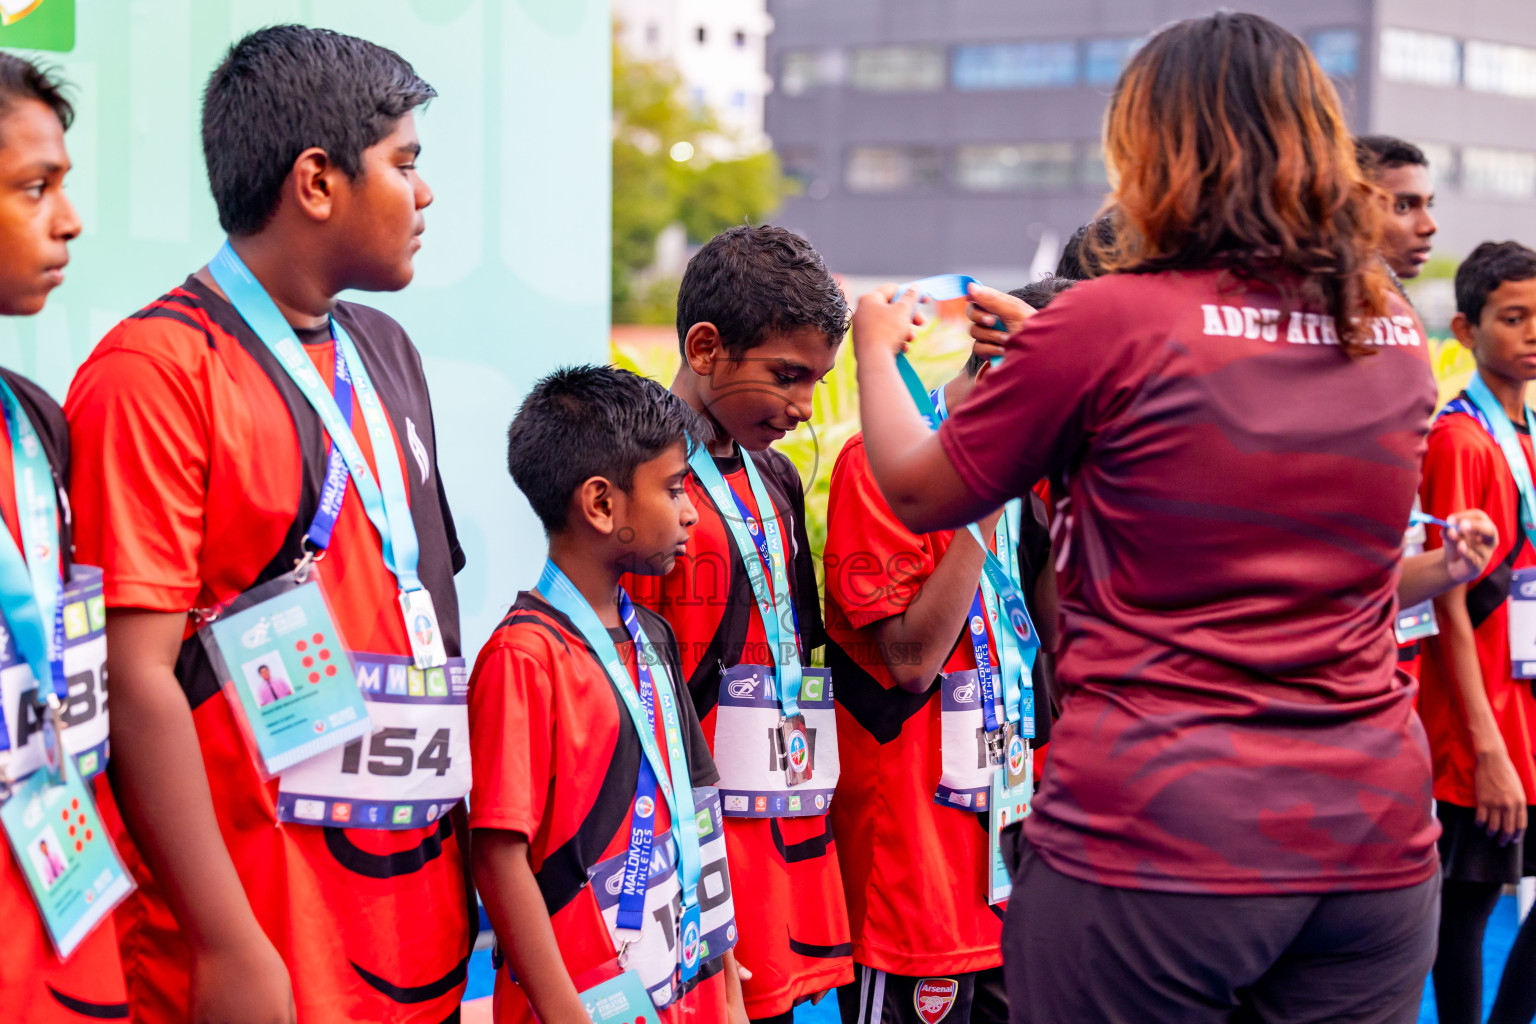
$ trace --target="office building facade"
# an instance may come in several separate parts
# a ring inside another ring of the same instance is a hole
[[[850,275],[897,277],[944,271],[968,271],[1005,287],[1022,281],[1041,247],[1061,241],[1102,206],[1107,187],[1099,135],[1108,97],[1125,63],[1158,26],[1216,9],[1218,3],[1181,0],[768,0],[774,27],[766,59],[775,85],[766,102],[766,130],[802,193],[788,201],[778,220],[811,237],[837,271]],[[1458,258],[1483,239],[1513,237],[1536,246],[1536,138],[1526,128],[1536,124],[1536,2],[1527,0],[1262,0],[1227,4],[1270,17],[1305,39],[1337,85],[1353,130],[1401,135],[1425,149],[1437,181],[1440,253]]]

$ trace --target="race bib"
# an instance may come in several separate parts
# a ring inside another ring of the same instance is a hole
[[[936,803],[970,811],[986,811],[993,775],[1002,762],[1004,750],[1018,730],[1006,722],[1001,728],[1002,735],[989,744],[985,721],[982,688],[973,669],[943,674],[940,682],[942,767],[940,780],[934,798]],[[1004,710],[999,706],[996,713],[1001,717]]]
[[[77,774],[87,782],[105,769],[108,755],[108,719],[105,664],[106,650],[102,569],[75,564],[72,578],[62,594],[64,631],[63,663],[68,690],[62,709],[64,748],[75,757]],[[35,701],[36,682],[26,661],[22,658],[8,630],[4,630],[3,645],[0,649],[0,692],[11,748],[10,776],[21,779],[41,765],[43,721],[48,712]]]
[[[1515,569],[1512,573],[1507,607],[1512,673],[1515,678],[1529,679],[1536,678],[1536,568]]]
[[[715,726],[714,759],[721,778],[717,785],[725,815],[743,817],[789,817],[826,815],[840,774],[831,674],[825,669],[804,668],[798,705],[804,719],[803,750],[796,744],[797,736],[786,737],[773,669],[758,665],[737,665],[722,672]],[[809,781],[791,787],[791,759],[810,768]]]
[[[678,850],[670,829],[656,836],[646,894],[644,926],[639,938],[629,944],[622,957],[625,970],[636,973],[657,1008],[667,1007],[691,987],[681,985],[679,968],[685,944],[691,944],[701,966],[720,957],[736,944],[737,936],[719,793],[713,788],[694,788],[702,870],[698,887],[700,924],[699,935],[678,935],[683,891],[677,875]],[[617,949],[621,945],[617,924],[619,896],[623,886],[626,851],[600,862],[591,872],[590,885]]]
[[[301,824],[378,829],[415,829],[436,822],[469,793],[471,777],[467,706],[468,672],[463,658],[453,658],[444,666],[420,670],[411,657],[353,652],[350,656],[373,731],[285,770],[280,777],[278,803],[279,820]]]

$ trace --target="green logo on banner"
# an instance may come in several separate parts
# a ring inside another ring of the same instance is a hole
[[[75,0],[0,0],[0,47],[65,52],[71,51],[75,44]]]

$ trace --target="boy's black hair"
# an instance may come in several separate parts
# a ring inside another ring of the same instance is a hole
[[[677,304],[677,325],[680,352],[690,329],[697,323],[711,322],[717,329],[727,352],[733,360],[767,340],[769,335],[807,327],[816,328],[832,345],[842,340],[850,320],[848,302],[818,253],[804,237],[781,227],[742,225],[725,230],[706,243],[689,261],[680,286]]]
[[[1036,310],[1044,309],[1053,299],[1077,282],[1064,277],[1052,275],[1010,291],[1009,295],[1024,302]],[[975,377],[989,358],[974,354],[968,359],[965,370],[968,376]]]
[[[9,114],[17,102],[35,100],[43,103],[55,114],[66,131],[71,126],[74,116],[74,107],[63,94],[64,83],[52,69],[45,68],[15,54],[0,52],[0,117]]]
[[[1458,268],[1454,284],[1457,308],[1474,326],[1479,323],[1489,295],[1506,281],[1523,281],[1536,278],[1536,251],[1513,241],[1480,243]]]
[[[1114,241],[1116,230],[1112,215],[1106,214],[1080,226],[1068,240],[1063,249],[1053,276],[1071,281],[1085,280],[1099,275],[1101,268],[1091,252],[1085,251],[1085,241],[1090,231],[1094,232],[1097,241],[1106,248]]]
[[[365,40],[324,29],[281,24],[250,33],[233,45],[212,75],[205,90],[202,115],[202,140],[206,166],[221,225],[229,235],[248,236],[264,228],[278,207],[281,188],[301,151],[317,146],[353,180],[362,170],[362,153],[386,137],[399,119],[437,94],[399,54]]]
[[[565,529],[571,498],[584,481],[601,475],[626,492],[632,487],[637,467],[682,444],[689,451],[709,437],[709,427],[685,402],[654,381],[626,370],[600,365],[580,365],[557,370],[536,383],[518,410],[508,432],[508,469],[549,535]]]
[[[1354,141],[1357,162],[1364,173],[1373,177],[1383,171],[1405,166],[1420,166],[1428,168],[1429,162],[1423,151],[1415,145],[1398,137],[1383,135],[1357,136]]]

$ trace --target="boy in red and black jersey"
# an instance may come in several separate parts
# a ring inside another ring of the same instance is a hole
[[[988,810],[964,782],[988,784],[990,761],[970,731],[983,723],[975,650],[967,628],[982,574],[983,551],[968,534],[942,531],[920,536],[906,529],[891,511],[870,472],[860,433],[843,446],[832,473],[825,555],[828,659],[836,679],[843,782],[832,812],[849,906],[857,979],[838,993],[844,1024],[953,1021],[1002,1022],[1009,1017],[1001,967],[1002,906],[989,906]],[[1008,524],[1018,529],[1019,576],[1034,618],[1041,621],[1035,585],[1048,574],[1049,538],[1036,515],[1037,495],[1029,494],[1026,506]],[[956,408],[990,367],[988,357],[998,347],[981,341],[964,371],[942,388],[943,408]],[[1071,283],[1054,277],[1011,294],[1039,309]],[[1010,531],[993,532],[1000,516],[994,513],[979,525],[1001,558],[1013,557],[1003,543]],[[992,622],[979,620],[991,667],[1003,664]],[[1036,720],[1049,719],[1047,702],[1037,690]],[[963,750],[953,748],[962,730],[969,741]],[[946,719],[964,722],[964,730],[943,725]]]
[[[635,971],[666,1021],[724,1022],[742,1011],[730,946],[735,940],[719,804],[711,789],[696,790],[702,869],[698,888],[703,950],[696,980],[683,981],[680,950],[685,940],[678,918],[649,912],[640,931],[625,931],[620,894],[632,881],[646,909],[680,906],[686,895],[677,871],[660,874],[649,851],[672,863],[673,801],[657,794],[654,780],[671,778],[671,755],[659,773],[647,758],[627,691],[643,703],[654,685],[654,750],[668,750],[661,706],[667,697],[677,709],[686,774],[694,787],[709,787],[719,778],[686,691],[672,631],[656,613],[632,605],[618,583],[622,572],[665,573],[685,547],[696,514],[684,488],[688,450],[703,426],[684,403],[647,379],[603,366],[559,371],[535,385],[509,431],[509,469],[549,533],[549,560],[538,591],[523,592],[481,653],[470,685],[474,783],[471,805],[476,879],[507,964],[496,974],[497,1021],[588,1024],[581,993],[623,971]],[[607,635],[623,664],[623,678],[611,677],[597,646],[604,638],[584,632],[583,617]],[[642,639],[653,649],[636,657]]]
[[[1419,706],[1433,754],[1435,807],[1443,829],[1439,842],[1443,877],[1439,945],[1433,973],[1439,1020],[1451,1023],[1482,1019],[1482,932],[1504,886],[1536,872],[1536,846],[1528,837],[1529,806],[1536,803],[1536,707],[1528,667],[1515,664],[1511,643],[1530,633],[1525,592],[1535,578],[1536,554],[1529,531],[1536,498],[1529,483],[1535,473],[1526,382],[1536,378],[1536,252],[1513,242],[1480,244],[1456,273],[1457,313],[1451,325],[1458,341],[1472,352],[1478,365],[1466,391],[1446,406],[1430,430],[1420,493],[1425,512],[1442,517],[1467,506],[1482,508],[1498,527],[1498,547],[1478,578],[1449,590],[1435,601],[1440,634],[1426,641]],[[1528,917],[1512,949],[1490,1020],[1528,1020],[1536,1009],[1536,925]],[[1430,547],[1444,543],[1439,530],[1430,527]]]
[[[359,39],[293,25],[252,33],[232,48],[205,93],[203,142],[216,203],[232,249],[286,322],[282,344],[298,346],[330,391],[343,328],[358,356],[351,401],[335,401],[373,478],[403,489],[409,512],[386,522],[397,541],[413,531],[420,551],[415,573],[434,603],[448,665],[427,669],[426,700],[419,700],[401,599],[406,590],[354,483],[343,483],[328,544],[309,575],[323,587],[374,721],[392,728],[308,759],[265,782],[195,631],[216,609],[316,553],[315,525],[330,452],[343,461],[308,394],[252,328],[206,268],[110,331],[77,375],[69,395],[78,554],[105,567],[114,723],[114,781],[126,829],[123,849],[141,888],[117,916],[135,1021],[344,1019],[432,1024],[457,1017],[473,937],[461,797],[468,790],[467,675],[461,667],[453,574],[464,564],[436,467],[431,401],[418,354],[400,326],[379,311],[334,299],[341,289],[396,290],[408,284],[430,191],[414,170],[419,147],[412,110],[434,94],[400,56]]]
[[[68,244],[80,233],[81,223],[62,186],[70,165],[63,136],[74,115],[57,79],[14,54],[0,54],[0,316],[31,316],[41,311],[50,292],[62,282]],[[65,962],[57,956],[19,864],[8,847],[0,850],[0,1006],[6,1019],[47,1024],[129,1018],[117,940],[111,917],[99,923]],[[52,485],[61,490],[69,475],[70,449],[67,424],[57,403],[36,384],[3,367],[0,374],[39,439],[53,476]],[[11,437],[7,423],[0,417],[0,517],[18,550],[25,551],[19,518]],[[17,758],[35,690],[27,689],[0,707],[11,760]],[[64,710],[66,744],[87,707],[94,714],[100,703],[93,692],[77,703],[73,690]],[[70,549],[68,504],[59,502],[62,515],[59,555],[68,561]],[[16,764],[0,753],[0,783]],[[97,793],[109,815],[110,792],[101,784]]]
[[[738,872],[736,900],[747,1012],[754,1020],[790,1014],[795,1004],[853,979],[846,908],[827,811],[838,774],[832,688],[814,671],[798,672],[823,640],[812,556],[805,530],[803,488],[793,464],[770,446],[810,418],[814,385],[830,370],[847,326],[848,304],[819,256],[802,237],[778,227],[737,227],[712,239],[691,259],[680,288],[677,320],[683,363],[671,389],[707,420],[715,438],[696,455],[685,487],[700,516],[684,555],[667,575],[626,580],[636,601],[659,612],[676,632],[688,687],[719,769],[730,860],[751,870]],[[812,777],[792,784],[790,771],[809,748]],[[794,738],[794,709],[784,698],[789,688],[807,727]]]

